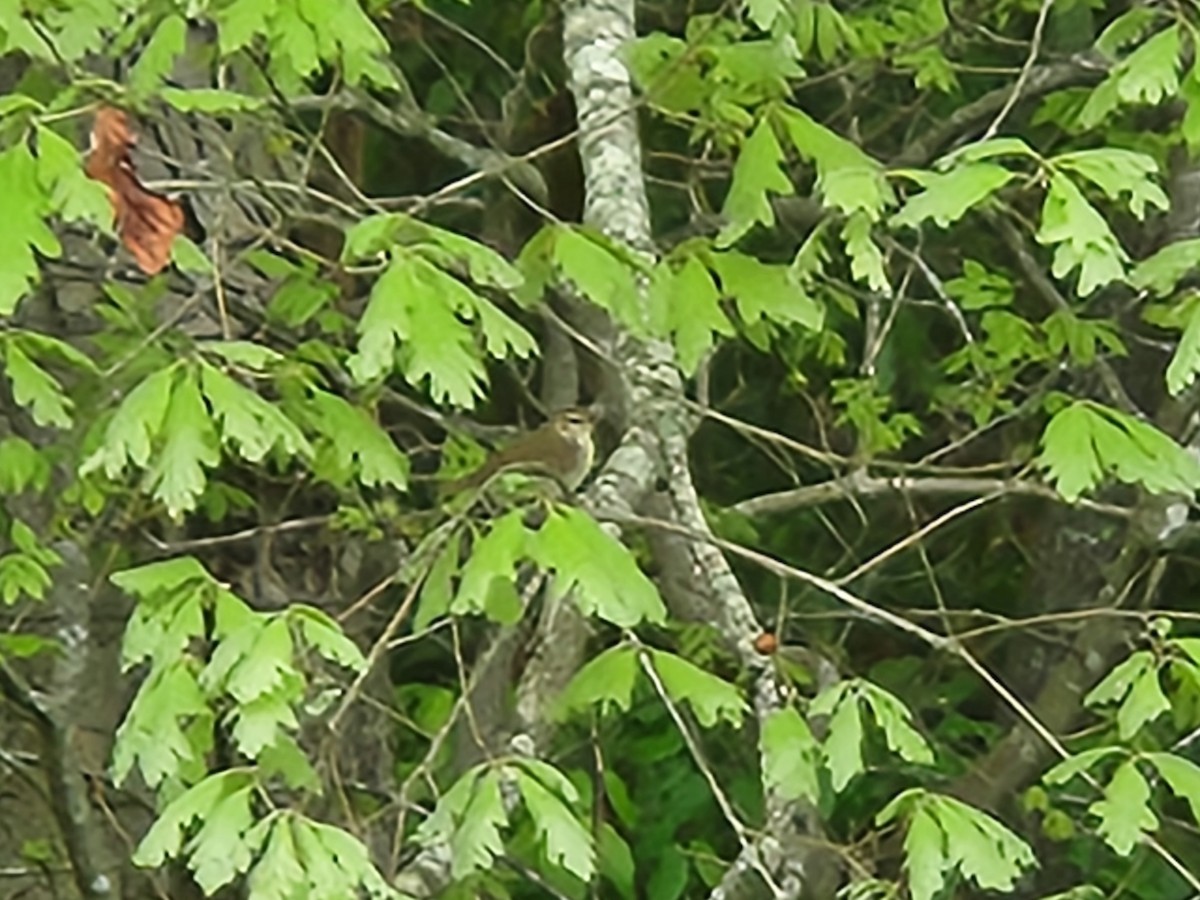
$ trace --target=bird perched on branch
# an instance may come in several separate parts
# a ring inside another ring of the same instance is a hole
[[[599,415],[598,408],[572,407],[556,413],[541,426],[517,438],[514,442],[490,455],[480,467],[469,475],[448,483],[444,491],[451,493],[480,486],[500,472],[515,472],[552,477],[569,492],[576,491],[591,469],[595,459],[594,428]]]

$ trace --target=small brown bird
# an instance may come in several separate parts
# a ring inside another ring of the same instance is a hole
[[[572,407],[556,413],[546,423],[516,439],[513,443],[489,456],[482,466],[467,476],[448,483],[445,489],[448,494],[479,486],[501,471],[511,471],[553,477],[569,492],[575,492],[591,469],[595,459],[593,432],[598,413],[594,408]]]

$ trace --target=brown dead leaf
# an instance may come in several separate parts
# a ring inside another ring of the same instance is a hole
[[[86,175],[107,185],[114,212],[115,227],[125,247],[130,251],[141,270],[148,275],[157,274],[167,265],[173,240],[183,228],[184,218],[182,209],[176,201],[146,189],[138,179],[130,155],[130,149],[136,141],[124,112],[111,107],[101,107],[96,114],[91,135],[91,146],[85,164]]]

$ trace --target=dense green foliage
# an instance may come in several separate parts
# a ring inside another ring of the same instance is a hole
[[[1200,646],[1191,506],[1199,484],[1200,238],[1200,9],[1195,4],[1078,0],[788,0],[637,4],[637,39],[618,50],[580,27],[623,3],[337,0],[0,0],[0,704],[0,776],[40,786],[1,804],[0,878],[47,897],[61,868],[83,895],[184,896],[234,887],[253,899],[409,895],[457,897],[909,897],[1184,898],[1200,894]],[[598,488],[578,497],[521,474],[452,498],[443,491],[513,425],[536,422],[564,396],[609,403]],[[88,129],[102,105],[127,110],[138,138],[132,161],[149,188],[177,196],[189,215],[164,273],[136,269],[106,186],[84,174]],[[576,120],[584,57],[599,75],[628,69],[639,131],[653,246],[628,246],[593,204],[605,174],[631,154],[618,140],[594,159]],[[689,423],[690,472],[669,462],[672,421]],[[121,609],[121,652],[106,650],[96,624]],[[73,734],[100,733],[103,758],[87,761]],[[46,813],[17,822],[21,801]]]

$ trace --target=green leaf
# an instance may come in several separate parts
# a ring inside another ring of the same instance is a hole
[[[106,428],[103,443],[82,465],[80,473],[84,475],[101,468],[110,479],[118,478],[127,464],[143,468],[149,461],[153,444],[163,429],[175,379],[179,368],[173,366],[157,371],[138,384],[123,400]]]
[[[274,16],[279,0],[234,0],[224,6],[212,10],[212,15],[218,26],[218,44],[222,56],[227,56],[250,44],[253,39],[264,32],[268,21]]]
[[[0,441],[0,494],[17,494],[27,489],[43,491],[48,483],[50,474],[50,463],[34,446],[24,439],[16,436],[9,436]]]
[[[876,685],[866,681],[859,681],[863,698],[870,709],[876,722],[883,731],[889,749],[909,762],[926,765],[932,764],[934,760],[932,751],[925,739],[912,725],[912,715],[906,706],[894,695]]]
[[[1044,774],[1043,779],[1047,784],[1054,785],[1064,784],[1072,778],[1085,771],[1089,771],[1101,760],[1107,757],[1121,752],[1120,748],[1109,746],[1104,746],[1080,752],[1060,762]]]
[[[1158,819],[1149,806],[1150,786],[1135,765],[1133,760],[1126,762],[1118,769],[1105,789],[1104,798],[1091,804],[1089,812],[1101,819],[1099,831],[1106,843],[1122,856],[1128,856],[1145,835],[1158,828]]]
[[[1006,184],[1014,177],[1010,171],[999,165],[983,162],[962,165],[944,174],[920,172],[905,172],[925,190],[908,199],[904,206],[893,218],[893,223],[900,226],[916,227],[926,219],[932,219],[940,228],[946,228],[963,217],[970,210]]]
[[[607,649],[586,664],[574,675],[558,701],[560,714],[564,716],[599,705],[602,715],[610,704],[623,712],[631,710],[633,686],[638,673],[637,653],[629,645],[621,645]]]
[[[406,379],[415,387],[421,387],[427,378],[432,399],[470,409],[483,392],[486,374],[469,328],[455,314],[475,309],[476,297],[463,285],[415,254],[398,252],[375,285],[359,325],[360,338],[357,353],[348,361],[348,368],[361,385],[391,373],[398,360]]]
[[[1166,382],[1171,396],[1177,396],[1193,384],[1200,369],[1200,304],[1192,304],[1187,313],[1187,323],[1166,372]]]
[[[503,618],[511,623],[514,610],[519,619],[521,605],[516,588],[516,565],[526,554],[526,548],[531,536],[524,526],[522,510],[514,510],[496,521],[488,533],[475,545],[463,570],[458,591],[449,608],[454,614],[500,612]]]
[[[165,86],[158,94],[167,103],[181,112],[190,113],[194,112],[206,115],[234,112],[246,112],[260,108],[263,104],[262,99],[226,90],[207,88],[184,89]]]
[[[451,873],[455,879],[461,879],[477,871],[490,869],[496,856],[504,851],[499,829],[507,825],[507,817],[502,803],[498,771],[487,771],[479,778],[462,813],[462,818],[450,841],[451,859]]]
[[[702,727],[712,728],[724,721],[736,727],[740,726],[746,707],[744,700],[735,686],[701,669],[690,662],[674,654],[656,650],[649,650],[650,659],[659,676],[668,695],[677,703],[688,702]]]
[[[714,343],[714,335],[732,336],[735,331],[719,304],[718,290],[705,266],[695,257],[689,257],[676,272],[665,263],[657,268],[651,286],[654,302],[661,303],[665,313],[665,328],[672,334],[681,370],[692,375]]]
[[[272,815],[260,822],[256,829],[260,845],[265,842],[266,848],[248,878],[248,894],[255,900],[289,900],[293,897],[304,895],[310,886],[304,867],[300,860],[299,839],[302,834],[308,836],[311,844],[316,842],[304,824],[286,813]]]
[[[1170,705],[1159,684],[1159,668],[1157,660],[1150,651],[1137,651],[1110,672],[1084,699],[1085,705],[1094,706],[1120,702],[1117,718],[1120,736],[1124,740],[1129,740],[1145,725],[1170,709]]]
[[[362,672],[366,667],[366,660],[358,646],[346,635],[337,621],[322,610],[306,604],[293,604],[287,608],[286,614],[290,621],[298,624],[307,643],[326,659],[356,672]]]
[[[14,340],[4,341],[5,373],[12,385],[13,399],[20,405],[28,409],[36,423],[41,427],[53,426],[65,429],[72,425],[70,410],[72,403],[63,392],[58,382],[43,369],[34,363],[17,345]]]
[[[259,462],[273,449],[277,449],[286,457],[300,456],[307,459],[313,455],[313,449],[298,427],[277,408],[217,369],[205,363],[200,363],[200,374],[203,393],[211,408],[213,418],[217,423],[223,443],[249,462]]]
[[[775,217],[768,194],[787,195],[794,193],[794,187],[783,170],[784,154],[777,140],[770,120],[764,116],[744,144],[734,167],[731,184],[722,212],[726,222],[716,240],[716,247],[728,247],[741,238],[757,223],[769,228],[775,224]]]
[[[1178,73],[1180,66],[1180,35],[1178,26],[1171,26],[1163,30],[1145,42],[1112,70],[1105,80],[1092,93],[1080,116],[1081,126],[1090,129],[1099,124],[1122,102],[1130,104],[1140,103],[1157,104],[1164,99],[1175,96],[1178,89]]]
[[[81,154],[71,142],[43,125],[36,128],[38,176],[46,195],[49,210],[55,212],[65,220],[87,222],[105,231],[111,231],[113,215],[107,187],[85,175]]]
[[[1108,147],[1061,154],[1049,162],[1059,169],[1074,171],[1099,187],[1109,199],[1119,202],[1124,194],[1129,194],[1127,206],[1138,220],[1144,219],[1147,204],[1164,210],[1170,203],[1164,191],[1154,180],[1158,173],[1158,164],[1148,155],[1124,149]]]
[[[1194,821],[1200,823],[1200,766],[1193,762],[1175,754],[1164,752],[1145,753],[1145,758],[1154,766],[1176,796],[1188,804]]]
[[[1030,846],[990,816],[953,798],[944,796],[930,796],[930,806],[947,838],[946,855],[962,875],[973,880],[982,890],[1011,891],[1023,871],[1037,864]]]
[[[638,334],[646,333],[647,324],[634,276],[636,271],[630,264],[630,260],[617,253],[601,236],[586,229],[556,226],[551,233],[553,261],[558,272],[575,286],[589,300],[611,313]]]
[[[1052,268],[1054,277],[1063,278],[1077,268],[1081,270],[1076,293],[1085,298],[1099,287],[1124,277],[1124,266],[1127,256],[1105,221],[1069,178],[1056,172],[1051,178],[1050,187],[1043,206],[1041,226],[1036,237],[1044,245],[1056,245]]]
[[[908,876],[909,888],[913,900],[932,900],[941,890],[944,883],[943,869],[948,868],[946,853],[947,837],[937,820],[926,808],[920,808],[913,815],[909,823],[904,845],[905,856],[904,868]]]
[[[10,316],[20,301],[39,280],[39,270],[34,251],[46,257],[57,258],[61,255],[61,244],[42,218],[47,209],[46,199],[39,185],[37,163],[25,142],[18,142],[0,154],[0,183],[6,186],[0,193],[0,220],[6,224],[0,231],[0,316]]]
[[[807,724],[797,711],[789,706],[772,712],[763,725],[760,740],[764,786],[789,801],[804,798],[815,805],[820,797],[819,772],[820,748]]]
[[[1101,347],[1113,355],[1125,356],[1127,351],[1116,330],[1114,323],[1108,320],[1079,318],[1071,309],[1061,309],[1051,314],[1043,323],[1043,328],[1046,333],[1048,349],[1056,355],[1068,350],[1072,361],[1083,366],[1090,366],[1095,362]]]
[[[804,289],[790,266],[766,264],[751,256],[734,251],[713,254],[711,258],[713,267],[720,277],[723,292],[734,300],[740,316],[746,324],[753,326],[764,318],[785,325],[796,323],[812,331],[819,331],[824,323],[824,311]]]
[[[616,889],[623,900],[636,900],[636,868],[632,852],[627,842],[620,835],[609,821],[601,822],[597,838],[597,866],[599,874],[608,880]]]
[[[145,96],[156,91],[164,80],[169,76],[174,66],[175,58],[183,53],[186,43],[187,23],[180,15],[168,15],[162,19],[129,73],[127,84],[136,95]]]
[[[1096,486],[1104,475],[1109,474],[1126,483],[1138,484],[1151,493],[1193,493],[1200,484],[1200,464],[1186,451],[1166,435],[1149,424],[1096,403],[1077,401],[1055,413],[1043,435],[1038,464],[1047,471],[1060,493],[1069,501],[1074,501],[1084,492]]]
[[[161,866],[168,860],[179,856],[183,848],[183,836],[194,821],[207,821],[223,801],[250,791],[253,787],[252,775],[244,770],[230,770],[210,775],[178,796],[165,807],[140,843],[132,859],[136,865],[154,868]]]
[[[866,283],[870,289],[884,293],[890,293],[890,287],[885,270],[882,252],[871,236],[871,217],[864,211],[859,211],[850,216],[846,221],[841,233],[847,252],[851,259],[851,273],[856,280]]]
[[[799,110],[785,106],[777,115],[799,155],[815,163],[817,170],[817,186],[827,205],[837,208],[848,217],[860,212],[867,225],[879,220],[885,207],[892,202],[893,194],[885,179],[882,166],[852,143],[837,135]]]
[[[1161,248],[1149,257],[1136,265],[1130,274],[1130,283],[1138,289],[1148,291],[1159,296],[1165,296],[1171,293],[1179,282],[1195,268],[1200,255],[1200,238],[1172,242]]]
[[[555,794],[548,790],[538,780],[517,769],[517,783],[536,830],[538,840],[544,847],[547,859],[554,865],[559,866],[585,882],[590,880],[595,871],[595,849],[589,832]]]
[[[179,519],[183,513],[193,510],[206,485],[205,469],[215,466],[220,460],[217,434],[208,415],[194,371],[189,373],[174,385],[162,427],[163,447],[150,476],[155,497],[163,502],[171,518]]]
[[[813,700],[810,715],[830,715],[828,733],[824,743],[826,765],[830,773],[834,790],[840,793],[849,783],[853,777],[864,770],[862,755],[863,727],[857,690],[848,688],[848,683],[822,692]]]
[[[991,271],[974,259],[966,259],[963,263],[963,275],[945,282],[945,288],[948,294],[957,301],[964,310],[978,310],[993,307],[1008,306],[1012,304],[1015,292],[1014,284],[1007,276]]]
[[[582,510],[557,505],[550,512],[545,522],[529,541],[529,554],[542,568],[556,572],[555,589],[559,597],[574,591],[574,599],[586,616],[594,614],[620,627],[631,628],[644,621],[661,625],[666,619],[666,610],[654,585],[641,570],[628,550]]]
[[[312,390],[310,424],[322,433],[324,440],[317,448],[317,461],[313,465],[320,475],[336,484],[340,484],[353,477],[367,487],[389,485],[398,490],[405,490],[408,480],[408,460],[398,449],[388,435],[360,409],[351,405],[338,396],[319,390]]]

